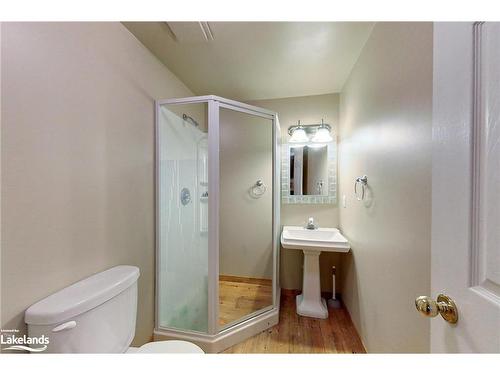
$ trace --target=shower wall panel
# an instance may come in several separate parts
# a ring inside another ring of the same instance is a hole
[[[207,312],[208,300],[208,245],[206,225],[207,219],[207,188],[206,173],[203,169],[207,159],[206,146],[206,134],[192,123],[183,119],[177,108],[174,112],[168,105],[160,109],[158,151],[160,156],[159,175],[159,238],[160,242],[159,255],[160,260],[159,285],[159,322],[161,326],[179,329],[206,332],[208,324]]]

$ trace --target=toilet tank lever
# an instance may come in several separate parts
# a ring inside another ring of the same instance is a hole
[[[58,332],[75,328],[77,324],[76,321],[69,321],[59,325],[52,329],[52,332]]]

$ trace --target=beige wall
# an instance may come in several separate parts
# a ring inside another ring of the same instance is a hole
[[[339,94],[333,94],[254,101],[252,104],[278,112],[281,127],[282,143],[288,142],[288,127],[295,124],[301,119],[301,124],[320,123],[322,119],[333,127],[333,131],[338,133],[339,117]],[[313,216],[319,225],[325,227],[339,227],[338,205],[293,204],[281,204],[281,225],[305,225],[308,217]],[[302,289],[302,275],[303,255],[301,251],[297,250],[281,249],[280,274],[281,287],[287,289]],[[320,260],[321,270],[321,287],[323,291],[331,291],[331,267],[340,263],[341,254],[329,253],[323,253]],[[341,291],[338,284],[336,290]]]
[[[141,344],[150,340],[154,323],[154,175],[153,171],[154,119],[154,99],[191,95],[193,94],[119,23],[2,23],[2,114],[2,214],[2,301],[2,328],[17,328],[24,332],[23,311],[38,300],[80,279],[118,264],[137,265],[140,270],[137,330],[134,344]]]
[[[0,199],[0,329],[3,327],[2,322],[3,322],[2,317],[2,310],[1,306],[2,300],[2,265],[1,267],[2,261],[2,235],[3,231],[2,222],[2,214],[1,216],[2,208],[2,199]],[[3,24],[4,23],[0,22],[0,114],[2,113],[2,73],[1,75],[2,69],[2,47],[1,49],[2,41],[2,32]],[[2,155],[1,148],[2,142],[2,116],[0,115],[0,198],[2,191],[2,183],[1,185],[2,177]]]
[[[228,275],[272,279],[273,273],[273,257],[272,244],[273,240],[272,225],[273,213],[272,209],[273,143],[273,124],[271,120],[227,109],[221,108],[219,116],[220,120],[220,251],[219,271],[221,275]],[[266,192],[260,198],[256,199],[249,194],[249,189],[261,178],[268,188]]]
[[[344,277],[342,291],[343,298],[368,352],[429,352],[429,321],[416,313],[413,301],[416,296],[429,293],[430,288],[431,151],[432,71],[432,23],[378,23],[368,40],[343,90],[341,97],[340,189],[347,198],[347,207],[340,209],[341,229],[351,243],[352,252],[344,258],[342,273]],[[367,199],[363,202],[356,201],[353,192],[354,177],[364,174],[368,176],[369,189]]]

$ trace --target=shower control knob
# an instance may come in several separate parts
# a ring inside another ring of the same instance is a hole
[[[190,192],[188,188],[184,188],[181,190],[180,199],[183,206],[187,205],[191,200],[191,196]]]
[[[436,301],[426,296],[421,296],[415,299],[415,303],[416,309],[423,315],[427,317],[434,317],[441,313],[443,319],[452,324],[456,324],[458,320],[458,310],[453,300],[449,297],[443,294],[439,294]]]

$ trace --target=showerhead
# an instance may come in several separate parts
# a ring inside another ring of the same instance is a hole
[[[196,127],[200,127],[199,126],[198,122],[191,117],[184,113],[182,116],[183,120],[186,121],[190,122],[190,123]]]

